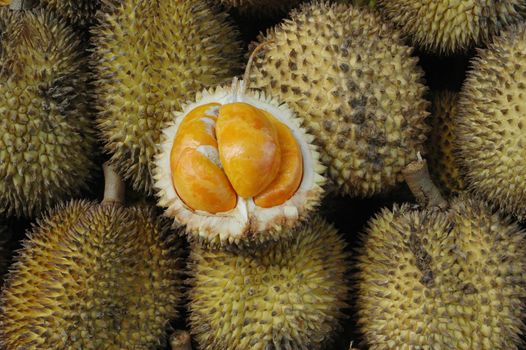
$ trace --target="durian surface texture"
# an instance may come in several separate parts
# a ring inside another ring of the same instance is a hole
[[[395,24],[406,35],[410,38],[412,43],[434,53],[445,54],[463,53],[475,45],[484,45],[504,28],[522,21],[526,15],[526,3],[521,0],[501,0],[497,1],[479,0],[377,0],[378,7],[383,15]]]
[[[516,224],[495,214],[483,202],[462,195],[452,200],[449,210],[417,209],[407,204],[384,210],[371,220],[363,237],[364,245],[358,257],[358,271],[356,276],[359,325],[369,349],[455,349],[508,350],[519,349],[521,332],[525,329],[523,324],[526,290],[526,255],[524,237],[525,232]]]
[[[473,60],[460,96],[457,118],[455,118],[458,156],[469,189],[506,213],[514,215],[523,221],[526,215],[526,181],[524,175],[526,169],[526,24],[521,24],[510,29],[497,38],[487,49],[481,50]]]
[[[40,221],[29,234],[17,256],[0,297],[0,344],[6,349],[154,349],[162,343],[169,322],[177,316],[177,307],[181,299],[180,283],[179,245],[150,208],[142,207],[125,208],[115,204],[100,204],[84,201],[73,201],[55,208]]]
[[[53,11],[70,23],[83,26],[94,24],[96,17],[96,12],[101,8],[102,0],[40,0],[40,6],[49,11]]]
[[[94,157],[96,153],[95,135],[88,103],[86,61],[78,39],[72,29],[52,14],[41,11],[25,11],[16,15],[8,10],[0,10],[0,48],[0,143],[0,216],[36,216],[44,209],[77,194],[88,185],[94,166]]]
[[[99,25],[93,31],[93,42],[96,47],[93,63],[96,74],[96,86],[98,122],[107,153],[111,154],[111,161],[121,175],[132,184],[134,189],[149,194],[153,194],[152,184],[153,160],[157,145],[161,139],[161,131],[179,107],[203,88],[229,81],[238,70],[242,56],[241,46],[237,39],[238,34],[225,13],[219,12],[203,0],[155,0],[149,1],[133,0],[113,5],[109,0],[104,2]]]
[[[240,350],[273,349],[321,349],[339,327],[348,296],[347,265],[348,254],[345,250],[345,243],[334,227],[318,217],[295,231],[293,240],[282,240],[252,252],[245,251],[237,253],[205,249],[197,245],[193,247],[190,258],[191,288],[189,295],[190,324],[193,336],[201,349],[236,349]]]
[[[268,94],[286,102],[304,121],[308,131],[314,135],[322,156],[322,161],[328,168],[328,176],[337,192],[357,197],[365,197],[389,190],[403,180],[401,170],[422,151],[428,128],[425,122],[427,103],[423,96],[426,90],[422,82],[423,72],[412,55],[412,49],[404,45],[399,35],[369,10],[342,4],[314,1],[292,11],[291,19],[283,22],[259,40],[267,43],[261,54],[256,55],[251,75],[251,87],[262,89]]]

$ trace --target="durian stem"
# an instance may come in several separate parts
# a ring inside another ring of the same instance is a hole
[[[183,330],[176,330],[172,335],[170,340],[171,348],[173,350],[192,350],[191,342],[191,338],[188,332]]]
[[[245,70],[243,78],[243,87],[242,91],[243,95],[249,88],[250,82],[250,75],[253,64],[253,61],[257,54],[264,48],[274,42],[275,41],[269,40],[264,42],[263,42],[256,46],[256,47],[253,51],[250,56],[247,64]]]
[[[124,204],[125,194],[125,185],[122,179],[116,172],[113,166],[108,163],[104,163],[103,168],[105,183],[104,196],[102,204],[111,204],[115,203]]]
[[[419,156],[419,159],[409,164],[402,172],[406,182],[419,204],[427,208],[437,207],[441,209],[445,209],[448,207],[448,203],[442,196],[439,190],[432,181],[428,170],[427,161]]]
[[[10,4],[10,9],[13,10],[28,10],[34,7],[35,3],[35,0],[12,0],[12,2]]]

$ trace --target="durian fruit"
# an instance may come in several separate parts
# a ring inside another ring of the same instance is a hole
[[[510,350],[519,348],[521,334],[524,330],[523,322],[526,296],[526,245],[524,239],[525,232],[508,218],[503,218],[489,209],[486,204],[465,194],[461,194],[450,201],[448,207],[416,207],[409,204],[397,205],[391,210],[385,209],[369,222],[357,262],[356,288],[359,325],[369,349],[453,349]]]
[[[95,50],[93,61],[96,77],[95,89],[97,97],[98,123],[105,145],[105,149],[111,156],[111,162],[125,179],[130,181],[136,190],[152,195],[153,158],[164,124],[172,120],[173,114],[185,102],[205,87],[226,82],[237,72],[242,55],[240,44],[237,40],[238,33],[228,21],[226,14],[217,12],[203,0],[154,0],[150,1],[132,0],[114,4],[109,0],[104,0],[104,7],[101,13],[100,24],[93,30]]]
[[[427,150],[430,172],[435,182],[444,193],[450,195],[455,195],[464,190],[465,186],[455,154],[456,133],[455,132],[456,124],[454,121],[458,111],[458,93],[446,90],[433,93],[432,100],[431,116],[429,119],[431,126],[431,130],[427,144]]]
[[[174,225],[185,225],[190,238],[205,244],[220,246],[244,246],[253,245],[290,236],[294,226],[305,220],[321,200],[325,179],[322,175],[325,169],[319,161],[319,154],[313,144],[313,137],[305,132],[301,122],[287,106],[260,92],[248,89],[235,78],[231,85],[209,89],[197,94],[195,102],[184,106],[165,130],[160,151],[156,159],[155,184],[159,199],[158,205],[166,208],[165,215],[175,219]]]
[[[242,14],[249,15],[256,15],[265,17],[274,16],[280,14],[284,14],[294,7],[300,4],[304,0],[215,0],[229,8],[234,8]]]
[[[74,24],[83,26],[93,24],[95,21],[97,11],[101,8],[102,0],[39,0],[41,6],[49,10],[54,11],[69,22]]]
[[[334,227],[318,217],[295,230],[292,241],[281,240],[253,253],[243,251],[238,254],[232,252],[208,250],[196,244],[192,249],[190,257],[191,289],[189,293],[189,304],[191,332],[200,349],[228,350],[303,349],[319,349],[330,340],[339,326],[346,303],[349,288],[346,276],[348,255],[344,249],[345,243]]]
[[[526,14],[526,3],[522,0],[508,0],[498,1],[476,0],[463,1],[441,0],[377,0],[377,7],[383,15],[399,27],[401,31],[411,39],[412,43],[432,52],[443,54],[463,53],[475,45],[484,44],[502,29],[508,26],[523,20]]]
[[[315,1],[291,12],[291,19],[284,22],[259,40],[266,44],[263,55],[257,55],[251,75],[251,86],[285,102],[304,120],[308,131],[314,135],[316,141],[321,147],[322,161],[328,168],[328,174],[339,193],[364,197],[388,190],[402,180],[401,170],[410,162],[416,159],[416,153],[422,152],[428,128],[425,123],[427,103],[423,97],[426,89],[422,82],[423,72],[417,65],[417,58],[412,56],[412,49],[404,45],[396,32],[392,30],[370,11],[347,5]]]
[[[1,38],[0,73],[0,145],[0,215],[31,216],[36,215],[42,210],[79,193],[89,182],[94,165],[93,159],[96,152],[95,138],[88,106],[86,62],[79,47],[79,42],[70,28],[51,14],[40,11],[13,14],[6,10],[0,12],[0,21],[8,24]]]
[[[526,217],[526,182],[524,176],[526,169],[526,24],[521,24],[510,29],[497,38],[487,49],[479,51],[478,55],[473,61],[460,95],[458,112],[454,122],[456,126],[458,158],[466,179],[468,188],[488,202],[509,214],[515,215],[522,220]]]
[[[0,344],[7,349],[153,349],[167,342],[166,333],[169,321],[177,316],[177,307],[181,297],[180,285],[181,273],[179,244],[152,208],[138,206],[126,207],[122,204],[124,186],[107,167],[105,199],[101,204],[87,201],[75,200],[58,206],[41,219],[25,240],[8,275],[0,301]]]

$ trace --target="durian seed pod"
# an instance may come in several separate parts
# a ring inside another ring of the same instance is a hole
[[[526,23],[511,28],[500,36],[486,49],[479,51],[477,57],[473,59],[459,98],[459,105],[455,120],[457,157],[459,161],[469,189],[486,201],[508,214],[514,215],[522,221],[526,216],[526,182],[523,175],[526,171],[526,86]]]
[[[432,95],[431,116],[428,120],[431,126],[431,130],[427,144],[427,159],[429,162],[429,169],[433,179],[445,195],[456,195],[465,189],[464,179],[462,177],[455,150],[456,139],[456,135],[455,131],[456,125],[454,121],[458,112],[458,93],[450,91],[445,90],[436,92]]]
[[[1,37],[0,76],[0,108],[2,115],[0,119],[0,202],[0,215],[13,216],[35,216],[44,209],[78,194],[87,187],[95,166],[93,159],[97,151],[95,137],[88,103],[86,61],[74,32],[64,23],[53,15],[40,11],[23,11],[15,14],[3,9],[0,13],[0,23],[7,24]]]
[[[447,202],[439,199],[433,204],[425,198],[432,198],[436,190],[428,178],[424,181],[412,181],[411,188],[424,188],[423,192],[416,192],[417,198],[427,200],[427,207],[417,207],[409,204],[397,205],[391,210],[385,209],[369,222],[357,260],[358,271],[356,277],[358,322],[369,349],[464,349],[505,350],[520,349],[520,335],[524,330],[523,322],[526,296],[526,246],[524,240],[525,232],[508,218],[503,218],[490,210],[486,204],[463,193]]]
[[[55,12],[70,23],[76,25],[83,27],[91,25],[96,22],[96,12],[101,9],[102,0],[38,0],[42,8]]]
[[[526,17],[526,3],[522,0],[487,1],[483,0],[461,1],[439,0],[377,0],[377,7],[383,15],[396,25],[410,39],[413,44],[417,45],[430,52],[441,54],[450,54],[463,53],[474,46],[483,45],[489,41],[496,34],[503,29],[513,24],[521,22]]]
[[[215,0],[230,9],[234,9],[244,15],[268,17],[273,17],[286,14],[289,10],[303,2],[305,0]]]
[[[348,269],[344,241],[332,225],[317,217],[295,230],[291,241],[281,240],[253,253],[242,251],[238,253],[210,250],[198,245],[192,247],[189,267],[192,278],[190,282],[189,303],[191,332],[200,349],[225,350],[229,349],[246,350],[283,349],[321,349],[332,337],[344,315],[342,310],[347,307],[348,287],[347,275]]]
[[[325,169],[319,161],[319,154],[313,144],[313,137],[305,132],[301,122],[286,105],[262,93],[247,88],[235,78],[232,85],[206,90],[198,94],[194,103],[184,106],[164,132],[164,137],[156,160],[155,177],[159,200],[157,205],[166,208],[165,215],[175,219],[174,225],[185,225],[189,239],[213,246],[244,247],[255,246],[267,241],[290,237],[292,228],[306,219],[321,200],[325,179],[322,175]]]
[[[122,176],[132,184],[134,189],[152,195],[153,160],[156,148],[161,138],[161,131],[183,104],[204,88],[223,83],[232,78],[241,64],[242,53],[237,31],[229,22],[226,14],[218,12],[203,0],[178,0],[152,1],[132,0],[112,5],[111,0],[104,0],[99,24],[93,31],[93,42],[96,47],[93,58],[98,115],[98,124],[106,150],[111,156],[111,162]]]
[[[412,56],[412,49],[403,44],[398,34],[386,25],[369,10],[348,5],[314,1],[292,11],[291,18],[266,34],[260,41],[269,42],[262,55],[257,55],[250,78],[251,86],[285,102],[304,120],[308,131],[314,135],[322,156],[322,161],[328,168],[328,176],[339,193],[359,197],[365,197],[389,190],[403,180],[402,169],[410,162],[416,159],[416,153],[422,152],[428,128],[425,122],[427,103],[423,96],[426,90],[422,83],[423,71],[417,65],[417,58]]]
[[[181,254],[179,242],[164,223],[155,213],[154,208],[137,206],[127,207],[123,205],[123,184],[110,168],[105,168],[106,186],[105,197],[102,203],[75,200],[58,206],[43,217],[28,235],[8,275],[0,300],[0,345],[6,349],[152,349],[167,342],[168,322],[177,317],[177,307],[181,299]]]

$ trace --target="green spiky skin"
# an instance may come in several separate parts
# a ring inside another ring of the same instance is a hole
[[[105,149],[111,156],[111,162],[122,176],[132,184],[134,189],[153,195],[152,183],[153,160],[163,127],[167,122],[172,120],[174,112],[203,88],[229,81],[240,67],[241,47],[237,39],[237,31],[228,23],[226,14],[216,12],[202,0],[155,0],[151,1],[131,0],[113,8],[108,0],[99,26],[94,29],[94,42],[96,49],[93,62],[96,73],[96,92],[98,99],[98,123],[105,145]]]
[[[77,25],[84,26],[92,24],[95,22],[96,14],[97,10],[99,10],[101,6],[101,0],[40,0],[40,6],[48,10],[54,11],[69,22]]]
[[[191,331],[195,340],[203,350],[214,350],[320,349],[339,327],[339,322],[343,315],[348,293],[347,272],[347,255],[344,241],[333,227],[319,218],[315,218],[307,224],[296,230],[292,240],[282,240],[251,253],[246,251],[235,252],[209,250],[197,245],[192,248],[190,267],[192,276],[189,307]]]
[[[117,204],[100,204],[83,201],[74,201],[57,208],[46,217],[30,232],[9,273],[3,292],[0,296],[0,345],[7,349],[152,349],[159,345],[167,330],[168,322],[177,316],[176,308],[181,296],[180,285],[180,273],[178,244],[150,208],[138,207],[125,208]]]
[[[455,154],[456,135],[455,130],[456,125],[454,121],[458,110],[458,93],[444,90],[434,94],[432,100],[431,116],[429,119],[431,126],[431,130],[427,144],[427,157],[430,173],[434,181],[440,188],[443,193],[447,195],[456,195],[465,189],[465,185]]]
[[[283,23],[259,40],[270,42],[254,61],[254,67],[251,72],[251,87],[264,90],[267,94],[287,103],[304,120],[308,131],[315,136],[321,152],[323,163],[328,167],[328,175],[340,194],[365,197],[389,190],[403,180],[401,171],[422,152],[428,128],[425,122],[427,103],[423,97],[426,89],[421,82],[424,73],[417,65],[417,58],[413,57],[411,48],[404,46],[398,34],[382,23],[371,11],[347,5],[313,2],[293,11],[291,20]]]
[[[460,95],[458,116],[455,121],[457,125],[457,141],[458,157],[469,188],[485,200],[507,213],[515,215],[523,221],[526,217],[526,183],[524,175],[526,171],[526,46],[526,25],[522,24],[509,30],[496,39],[487,49],[481,50],[473,61]]]
[[[37,11],[14,15],[2,38],[3,53],[0,57],[0,108],[0,177],[0,215],[15,216],[34,216],[46,208],[77,194],[88,185],[94,165],[93,158],[97,151],[91,117],[88,107],[86,61],[73,31],[51,14]],[[2,17],[9,12],[0,12]]]
[[[402,32],[410,38],[413,43],[431,52],[445,54],[461,53],[476,45],[484,44],[488,41],[503,28],[523,20],[526,15],[526,3],[522,0],[489,1],[485,0],[464,0],[460,1],[442,0],[377,0],[378,6],[383,15],[399,27]]]
[[[445,211],[416,209],[409,205],[395,206],[393,210],[384,210],[369,223],[364,240],[364,247],[358,259],[357,290],[357,301],[359,324],[369,349],[443,349],[518,350],[520,343],[519,335],[524,331],[523,323],[526,292],[526,246],[523,232],[518,225],[491,212],[485,204],[462,195],[452,201],[450,209]]]

